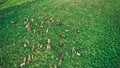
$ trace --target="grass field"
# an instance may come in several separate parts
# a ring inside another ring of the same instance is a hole
[[[8,1],[3,0],[6,1],[0,5],[0,68],[20,68],[21,62],[22,64],[26,56],[25,64],[22,68],[120,68],[120,1],[118,0],[6,0]],[[49,38],[51,41],[50,43],[48,40]],[[76,53],[79,53],[80,51],[80,56]],[[76,51],[71,51],[74,50]]]

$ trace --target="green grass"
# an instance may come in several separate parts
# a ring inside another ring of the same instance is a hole
[[[1,7],[0,10],[3,9],[8,8],[12,6],[20,5],[26,2],[30,2],[34,0],[19,0],[21,1],[15,0],[1,0],[0,3],[2,3],[0,6]]]
[[[34,59],[30,61],[30,63],[26,62],[25,68],[47,68],[54,67],[55,63],[57,66],[57,68],[119,68],[120,66],[120,52],[119,54],[120,46],[120,26],[120,20],[119,22],[120,14],[120,9],[119,5],[120,1],[118,0],[67,0],[63,1],[59,0],[37,0],[30,2],[27,0],[20,0],[22,1],[14,0],[8,0],[8,1],[4,3],[1,5],[2,7],[0,11],[0,67],[3,68],[19,68],[21,63],[23,62],[23,58],[33,54],[34,55]],[[26,29],[24,23],[24,19],[27,18],[29,19],[34,18],[34,23],[30,22],[32,32],[28,33]],[[83,52],[81,56],[73,55],[71,51],[71,50],[74,46],[77,51]],[[46,22],[45,17],[48,17],[48,19],[52,17],[55,21],[51,26],[47,25]],[[46,46],[48,37],[49,38],[51,39],[51,48],[50,50],[46,50]],[[43,32],[41,35],[39,34],[40,28],[40,25],[42,21],[44,21],[43,28]],[[29,40],[30,44],[25,48],[23,47],[25,40]],[[60,61],[59,54],[63,54],[64,58],[64,59],[61,63]],[[57,27],[56,23],[59,19],[63,25]],[[37,46],[40,43],[44,45],[43,49],[38,49]],[[33,51],[32,52],[31,48],[33,42],[35,45],[35,50]],[[62,34],[65,35],[65,38],[61,38],[58,36]],[[49,32],[47,35],[45,32],[47,28],[49,28]],[[32,34],[34,29],[38,31],[37,32],[36,34]],[[60,43],[62,43],[66,44],[62,47],[60,47]],[[75,32],[79,29],[80,33],[75,34]],[[39,26],[35,27],[34,24],[35,23],[39,24]],[[64,32],[65,28],[69,30],[69,32]],[[12,21],[16,22],[13,24],[10,22]],[[56,48],[57,50],[54,49]]]

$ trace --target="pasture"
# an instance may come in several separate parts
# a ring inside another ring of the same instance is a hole
[[[21,68],[19,67],[28,68],[120,68],[120,1],[118,0],[3,0],[4,2],[0,1],[0,68]]]

